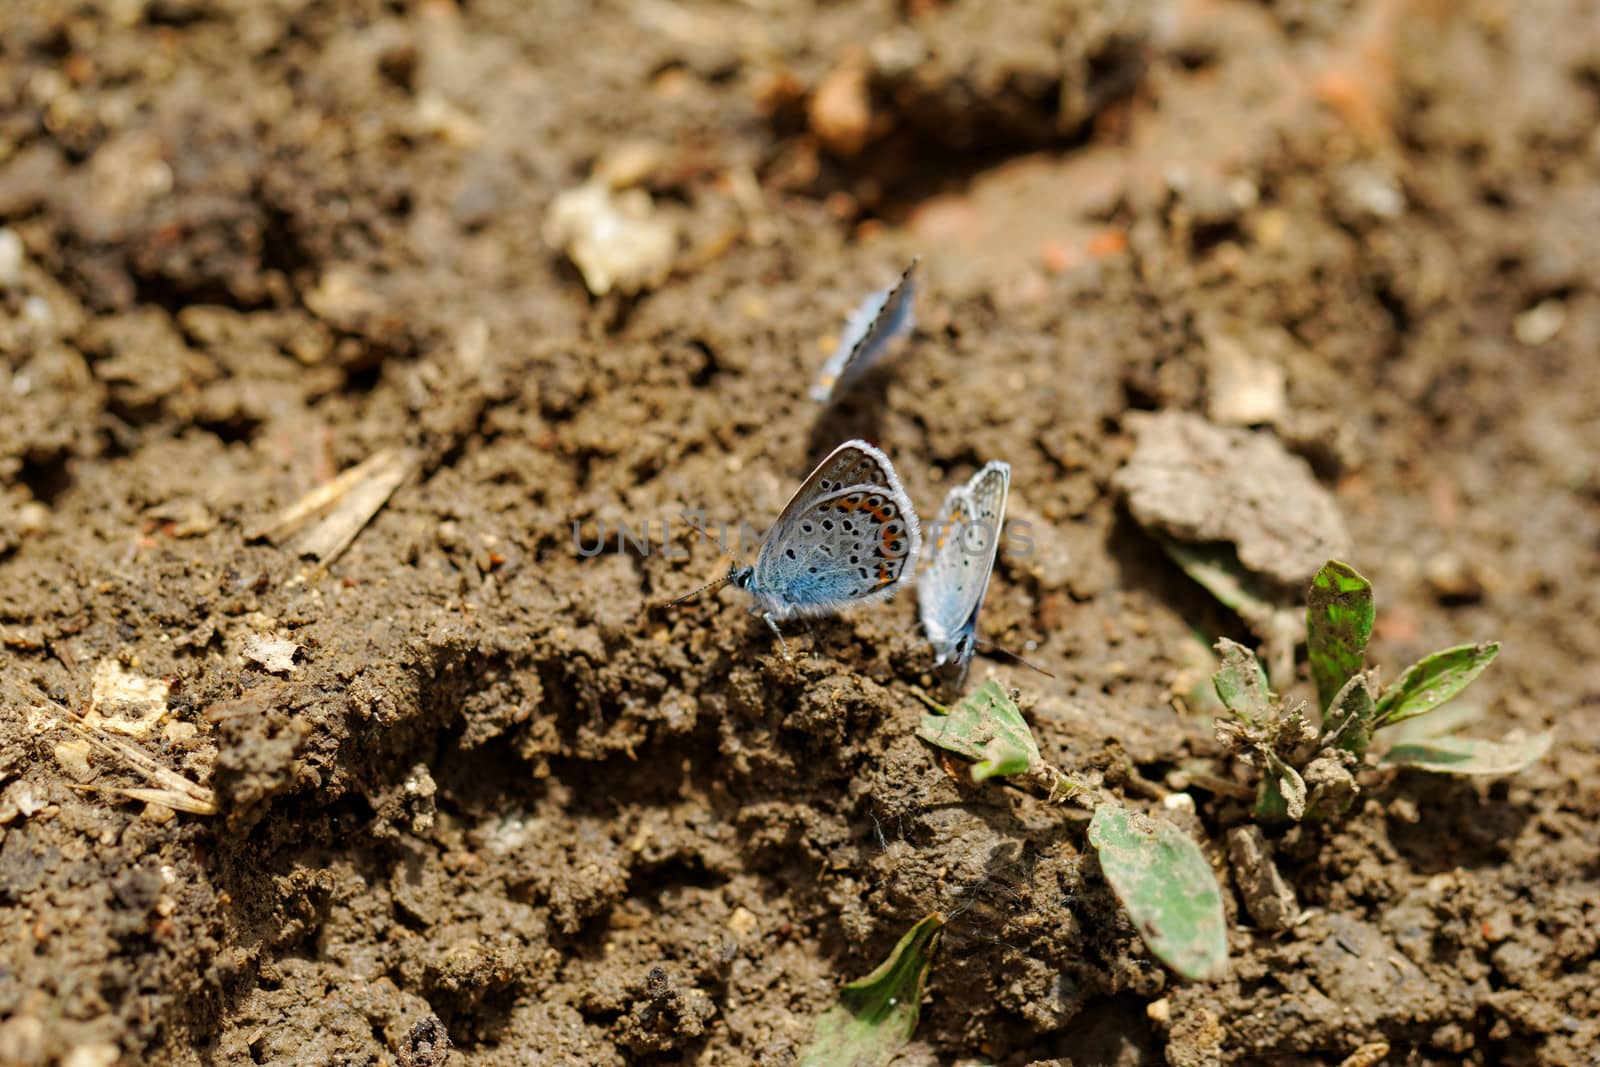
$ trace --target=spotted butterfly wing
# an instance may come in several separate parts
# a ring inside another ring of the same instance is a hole
[[[919,261],[914,259],[894,286],[873,293],[850,316],[838,346],[823,367],[811,391],[812,399],[824,403],[852,387],[875,362],[893,339],[915,327],[914,308],[915,285],[913,273]]]
[[[786,506],[764,540],[749,586],[764,611],[777,618],[829,614],[854,603],[863,603],[889,596],[914,560],[921,543],[915,511],[886,455],[862,441],[849,441],[839,447],[814,470]]]
[[[886,454],[864,441],[853,439],[840,444],[821,461],[806,478],[792,496],[776,522],[781,526],[790,510],[805,501],[855,485],[889,486],[899,491],[900,485]]]
[[[942,507],[935,540],[929,546],[923,571],[918,579],[919,611],[925,632],[936,653],[935,666],[953,662],[964,679],[975,646],[977,619],[992,572],[1002,531],[1010,476],[1009,464],[999,461],[988,463],[965,484],[953,488]]]

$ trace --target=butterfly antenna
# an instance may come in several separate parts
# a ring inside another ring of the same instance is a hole
[[[695,598],[706,592],[720,587],[734,578],[734,572],[712,581],[682,596],[673,599],[667,602],[667,606],[674,606]]]
[[[1037,666],[1018,654],[992,642],[980,639],[980,643],[986,651],[1000,654],[1048,678],[1055,679],[1055,675]]]

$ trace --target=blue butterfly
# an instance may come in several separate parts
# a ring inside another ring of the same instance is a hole
[[[705,588],[730,582],[753,595],[756,611],[770,625],[788,656],[777,622],[786,618],[829,615],[851,605],[890,597],[903,574],[909,571],[920,547],[920,530],[913,506],[885,454],[863,441],[852,440],[838,446],[804,481],[766,534],[754,564],[730,569],[729,575]]]
[[[924,630],[936,653],[935,667],[954,662],[959,675],[958,686],[964,681],[977,639],[977,620],[999,546],[1009,486],[1010,470],[1008,463],[994,461],[982,468],[965,484],[954,487],[945,500],[918,580],[919,610]]]
[[[859,381],[893,340],[913,329],[915,288],[913,273],[919,261],[914,259],[893,287],[874,292],[851,314],[837,347],[823,367],[811,392],[812,400],[826,404],[836,395],[841,395]]]

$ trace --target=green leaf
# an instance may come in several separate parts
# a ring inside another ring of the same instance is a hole
[[[1158,534],[1157,539],[1166,553],[1186,574],[1209,592],[1221,603],[1247,621],[1268,616],[1274,609],[1273,598],[1259,578],[1243,567],[1233,546],[1223,543],[1191,544]]]
[[[1394,683],[1385,690],[1376,707],[1376,728],[1392,725],[1427,714],[1460,694],[1495,658],[1499,649],[1497,641],[1455,647],[1431,654],[1406,669]]]
[[[980,782],[990,777],[1024,774],[1040,764],[1039,750],[1027,724],[1009,693],[996,680],[989,678],[945,713],[925,713],[916,733],[924,741],[974,761],[971,772],[974,780]]]
[[[1391,746],[1407,742],[1431,739],[1455,733],[1481,720],[1484,716],[1484,709],[1470,702],[1459,702],[1449,704],[1422,718],[1411,719],[1385,728],[1384,738]]]
[[[1235,548],[1227,543],[1185,543],[1151,531],[1165,552],[1195,581],[1236,614],[1263,643],[1263,656],[1270,666],[1272,677],[1287,685],[1292,673],[1294,647],[1299,638],[1300,619],[1298,613],[1281,606],[1277,592],[1261,577],[1247,570],[1239,560]]]
[[[1382,758],[1383,765],[1412,767],[1436,773],[1463,775],[1501,776],[1516,774],[1543,758],[1551,746],[1554,736],[1548,731],[1523,739],[1505,739],[1499,742],[1455,735],[1393,746]]]
[[[1109,883],[1153,954],[1182,976],[1192,979],[1216,979],[1225,972],[1227,961],[1226,925],[1220,887],[1211,867],[1194,839],[1173,824],[1106,803],[1096,808],[1088,833]]]
[[[1358,672],[1350,677],[1334,697],[1328,709],[1324,712],[1321,736],[1323,745],[1332,745],[1361,756],[1370,744],[1375,720],[1375,690],[1372,672]]]
[[[1370,582],[1348,565],[1337,561],[1328,561],[1313,580],[1307,596],[1307,641],[1311,672],[1316,685],[1321,708],[1326,712],[1348,680],[1363,668],[1365,651],[1371,633],[1374,614],[1373,590]]]
[[[922,919],[901,938],[884,962],[864,977],[843,986],[838,1003],[817,1019],[811,1043],[801,1054],[800,1067],[881,1067],[890,1063],[912,1037],[918,1021],[923,990],[945,916],[936,912]]]
[[[1221,667],[1213,676],[1213,683],[1218,697],[1231,712],[1246,723],[1253,724],[1263,722],[1270,713],[1273,698],[1266,675],[1259,661],[1249,649],[1224,637],[1217,642],[1215,647],[1221,658]]]
[[[1307,788],[1300,774],[1272,751],[1263,752],[1266,769],[1257,796],[1255,816],[1258,822],[1269,824],[1300,821],[1305,815],[1307,799]]]

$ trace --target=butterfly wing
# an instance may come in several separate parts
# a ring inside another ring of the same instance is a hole
[[[872,293],[850,316],[838,346],[823,367],[811,392],[812,399],[824,403],[851,387],[872,365],[894,338],[914,328],[914,306],[915,286],[913,273],[919,261],[914,259],[893,287]]]
[[[853,603],[862,603],[889,596],[915,559],[921,542],[915,511],[886,456],[865,442],[852,441],[840,446],[808,477],[764,539],[750,587],[764,609],[777,617],[829,614]]]
[[[1009,465],[999,461],[989,463],[964,485],[952,489],[941,512],[937,540],[929,553],[928,565],[918,579],[919,611],[926,633],[936,652],[936,666],[955,660],[963,674],[972,653],[978,614],[990,579],[1001,536],[1009,484]]]
[[[937,521],[929,529],[917,580],[919,614],[925,632],[936,653],[937,663],[944,663],[952,653],[956,633],[965,616],[961,606],[960,563],[962,531],[971,518],[971,507],[965,485],[957,485],[950,490],[938,513]]]
[[[882,451],[860,439],[853,439],[840,444],[813,469],[792,496],[774,524],[774,532],[784,526],[791,514],[812,500],[857,485],[884,486],[904,496],[904,492],[889,460]]]

